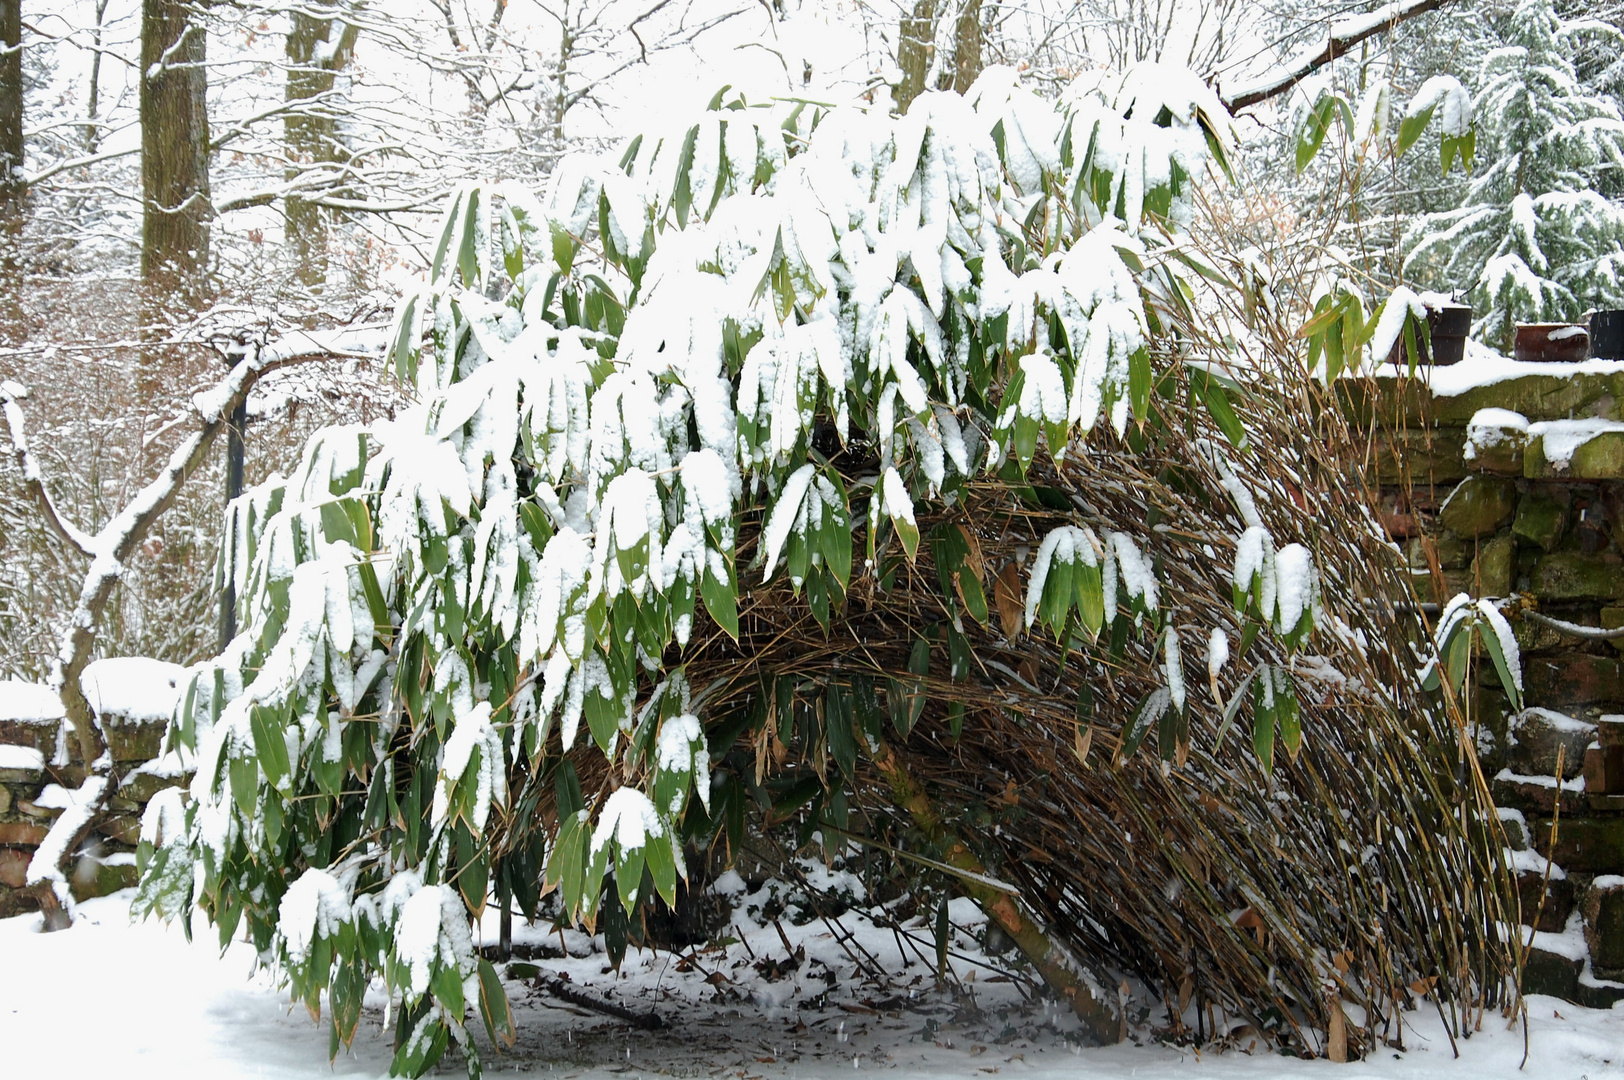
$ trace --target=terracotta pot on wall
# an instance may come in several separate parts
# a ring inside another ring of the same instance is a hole
[[[1515,331],[1513,355],[1515,360],[1535,362],[1572,362],[1586,359],[1590,352],[1590,333],[1584,325],[1565,323],[1518,324]]]

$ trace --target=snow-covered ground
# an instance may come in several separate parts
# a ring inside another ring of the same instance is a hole
[[[1385,1047],[1364,1061],[1344,1066],[1235,1049],[1200,1053],[1151,1044],[1085,1050],[1068,1044],[1062,1019],[1042,1005],[1021,1005],[1015,983],[995,980],[968,955],[954,962],[967,993],[937,991],[928,933],[909,967],[900,962],[896,935],[851,915],[846,948],[869,953],[892,973],[885,982],[860,980],[827,923],[781,924],[789,944],[807,951],[796,971],[770,980],[746,956],[752,950],[768,976],[784,963],[785,941],[770,921],[763,926],[746,917],[735,921],[743,943],[683,960],[666,953],[631,952],[618,979],[582,935],[566,938],[571,957],[535,961],[543,972],[638,1011],[656,1010],[672,1025],[665,1031],[640,1031],[521,983],[509,982],[520,1034],[518,1046],[487,1062],[487,1075],[555,1074],[561,1077],[708,1076],[794,1080],[881,1070],[895,1077],[1011,1075],[1038,1077],[1160,1078],[1371,1077],[1399,1080],[1533,1076],[1541,1080],[1624,1077],[1624,1005],[1604,1013],[1537,996],[1529,1001],[1528,1066],[1523,1071],[1524,1032],[1491,1015],[1455,1058],[1435,1013],[1424,1010],[1408,1017],[1403,1052]],[[11,1077],[260,1077],[280,1079],[387,1074],[390,1052],[380,1000],[372,1000],[352,1050],[327,1065],[327,1028],[288,1006],[264,975],[250,978],[251,953],[238,943],[219,956],[212,931],[200,922],[194,944],[175,927],[128,922],[128,895],[84,904],[80,923],[59,935],[38,935],[33,915],[0,921],[0,1071]],[[461,1064],[448,1055],[439,1072],[460,1074]],[[533,946],[560,939],[518,934]]]

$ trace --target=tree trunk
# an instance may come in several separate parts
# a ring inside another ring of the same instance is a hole
[[[955,53],[953,58],[952,89],[961,95],[966,93],[982,71],[982,51],[981,0],[966,0],[955,29]]]
[[[24,161],[23,115],[24,105],[21,35],[21,0],[0,0],[0,83],[0,337],[12,338],[20,332],[22,271],[20,250],[24,191],[22,172]]]
[[[86,154],[94,155],[100,147],[100,77],[105,16],[109,0],[97,0],[95,11],[95,21],[92,38],[93,48],[87,98],[87,119],[85,141]]]
[[[203,299],[203,279],[209,259],[209,225],[212,214],[208,169],[209,135],[206,106],[205,31],[190,0],[142,0],[140,107],[144,212],[141,269],[148,302],[156,306],[174,301],[189,307]]]
[[[291,27],[287,37],[286,54],[289,64],[286,89],[287,102],[309,101],[313,104],[288,114],[283,124],[288,162],[284,176],[292,182],[313,167],[341,166],[349,156],[338,136],[338,114],[330,102],[314,100],[333,91],[339,73],[351,59],[360,27],[334,17],[320,18],[297,9],[291,13]],[[306,197],[291,194],[285,201],[286,235],[295,261],[297,277],[304,285],[315,288],[325,283],[327,272],[328,228],[332,213]]]
[[[898,114],[905,114],[914,99],[922,93],[931,63],[931,51],[935,33],[937,0],[916,0],[911,14],[902,20],[897,51],[897,62],[903,76],[892,94]]]
[[[925,91],[933,67],[939,73],[934,86],[942,90],[950,89],[961,94],[968,90],[982,71],[981,0],[963,0],[954,23],[953,55],[936,65],[932,56],[939,18],[954,18],[952,4],[944,7],[935,0],[916,0],[912,12],[901,23],[897,59],[903,77],[893,93],[898,113],[905,113],[913,100]]]

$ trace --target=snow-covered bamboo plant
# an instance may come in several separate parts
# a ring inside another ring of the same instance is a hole
[[[557,888],[566,914],[593,924],[610,909],[675,898],[684,839],[709,836],[743,801],[720,806],[708,772],[720,734],[684,664],[693,643],[739,633],[739,600],[750,579],[785,578],[824,627],[841,619],[848,587],[921,548],[921,509],[951,503],[970,481],[1018,483],[1040,453],[1061,461],[1102,420],[1118,433],[1145,417],[1170,352],[1167,313],[1193,310],[1176,241],[1197,183],[1228,169],[1229,119],[1213,93],[1187,73],[1147,65],[1044,102],[994,70],[967,95],[924,94],[904,117],[792,102],[761,108],[719,98],[691,127],[633,139],[618,157],[564,163],[543,199],[509,187],[469,187],[451,205],[428,287],[402,304],[393,356],[418,403],[387,423],[319,432],[290,476],[271,478],[233,504],[222,564],[241,598],[241,634],[218,659],[196,666],[175,726],[199,764],[192,790],[154,800],[140,848],[146,909],[176,915],[200,903],[227,937],[242,929],[314,1012],[326,992],[334,1050],[353,1036],[369,977],[381,973],[399,1010],[397,1073],[421,1074],[455,1039],[478,1069],[464,1016],[477,1011],[495,1040],[512,1031],[499,981],[468,931],[493,891],[533,912],[538,894]],[[1184,686],[1177,635],[1140,542],[1121,531],[1097,537],[1081,520],[1044,540],[1012,635],[1039,622],[1061,638],[1123,627],[1164,643],[1167,686],[1156,717],[1183,713]],[[1306,548],[1279,550],[1259,526],[1235,575],[1237,604],[1283,639],[1301,640],[1318,617],[1317,579]],[[963,572],[975,537],[952,529],[931,536],[944,606],[986,624],[992,616],[980,576]],[[1203,377],[1201,399],[1237,445],[1245,439],[1217,379]],[[904,686],[886,699],[917,720],[920,691]],[[852,734],[830,729],[831,759],[852,752]],[[589,784],[570,761],[599,762]]]

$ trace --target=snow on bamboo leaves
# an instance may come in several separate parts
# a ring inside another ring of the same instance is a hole
[[[478,1070],[464,1015],[475,1007],[494,1033],[511,1019],[466,930],[509,859],[560,890],[568,913],[593,923],[610,882],[627,911],[654,893],[673,899],[686,823],[710,804],[710,747],[679,660],[702,614],[728,635],[739,636],[738,522],[761,521],[756,567],[770,579],[781,568],[826,625],[848,588],[865,508],[867,559],[877,562],[893,539],[916,556],[921,502],[951,502],[968,479],[1030,466],[1041,438],[1056,461],[1104,415],[1119,432],[1148,406],[1149,337],[1145,276],[1179,273],[1153,255],[1190,214],[1192,186],[1212,162],[1227,172],[1228,120],[1215,96],[1189,73],[1144,69],[1041,101],[995,70],[966,95],[923,95],[904,118],[795,102],[760,109],[719,98],[694,126],[633,139],[619,156],[562,162],[543,199],[508,185],[464,189],[449,208],[430,284],[400,305],[393,361],[419,401],[387,424],[319,432],[291,477],[273,477],[235,503],[221,570],[239,583],[244,630],[219,658],[196,666],[176,730],[201,763],[182,822],[167,819],[144,850],[150,908],[176,912],[194,894],[228,937],[242,925],[312,1007],[331,992],[334,1048],[353,1033],[346,987],[379,970],[402,1003],[397,1073],[422,1073],[454,1039]],[[1059,634],[1073,610],[1092,633],[1124,602],[1140,618],[1158,613],[1158,581],[1133,538],[1076,531],[1047,548],[1053,597],[1027,606]],[[557,770],[557,828],[534,826],[532,848],[508,836],[525,789],[549,767]],[[575,746],[583,720],[614,781],[585,795],[561,752]],[[983,621],[987,604],[963,535],[952,590]],[[830,463],[830,439],[878,458],[873,473],[855,477]],[[1175,679],[1178,641],[1169,628],[1166,671]]]

